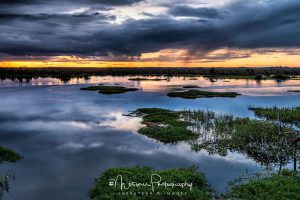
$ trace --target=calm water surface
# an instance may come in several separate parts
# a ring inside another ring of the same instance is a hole
[[[191,78],[176,77],[166,81],[128,81],[128,77],[107,77],[93,77],[89,80],[79,79],[72,79],[67,84],[55,79],[36,79],[21,83],[17,81],[5,80],[0,81],[0,145],[12,148],[25,157],[19,162],[0,165],[1,174],[15,174],[15,180],[10,180],[10,192],[4,194],[4,199],[45,200],[61,199],[80,200],[88,199],[88,189],[92,186],[94,178],[100,175],[105,169],[113,167],[143,165],[151,166],[157,169],[196,166],[205,174],[209,182],[220,192],[224,191],[228,181],[232,180],[246,171],[255,172],[262,169],[260,165],[246,156],[238,153],[230,153],[225,157],[214,155],[210,155],[204,150],[197,153],[193,152],[188,144],[166,145],[138,134],[137,131],[141,126],[139,118],[127,117],[122,115],[141,107],[156,107],[172,109],[202,109],[242,116],[254,117],[252,112],[248,110],[248,106],[300,106],[299,93],[288,93],[287,90],[300,90],[300,80],[291,80],[284,82],[269,80],[259,82],[248,80],[219,80],[213,83],[199,76],[196,81]],[[243,95],[236,98],[217,98],[189,100],[177,98],[170,98],[165,95],[169,91],[190,84],[201,86],[203,90],[222,91],[236,91]],[[118,95],[101,95],[96,92],[80,91],[81,87],[97,83],[114,84],[137,87],[142,90]]]

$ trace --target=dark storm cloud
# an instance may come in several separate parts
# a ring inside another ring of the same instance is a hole
[[[175,16],[191,17],[195,17],[212,18],[216,18],[220,17],[220,14],[218,10],[213,8],[208,8],[204,7],[200,8],[194,8],[186,6],[176,6],[170,9],[170,14],[174,15]]]
[[[114,16],[102,14],[93,14],[69,15],[55,14],[51,15],[35,14],[30,15],[18,14],[1,14],[0,19],[0,52],[4,54],[25,56],[23,55],[57,55],[62,54],[84,56],[108,56],[112,59],[129,56],[136,56],[146,52],[152,52],[168,48],[183,48],[199,55],[204,55],[210,51],[225,47],[234,48],[247,48],[251,49],[262,48],[285,48],[300,47],[300,1],[285,0],[259,4],[251,4],[252,1],[236,1],[219,9],[179,7],[171,8],[167,13],[159,15],[148,15],[148,19],[133,20],[129,19],[121,24],[113,23],[108,23],[109,20],[114,21]],[[192,16],[196,18],[180,20],[174,19],[173,15],[180,16]],[[219,17],[224,12],[225,16]],[[198,17],[206,19],[197,19]]]
[[[9,20],[12,21],[17,20],[28,21],[35,22],[33,21],[49,22],[52,20],[57,20],[57,23],[61,22],[62,23],[71,22],[78,23],[83,20],[84,21],[88,20],[89,21],[100,19],[101,20],[106,20],[104,19],[110,20],[114,20],[116,16],[103,14],[96,12],[95,13],[87,14],[83,13],[79,14],[40,14],[35,15],[27,14],[1,14],[0,12],[0,22]]]
[[[47,5],[54,3],[61,3],[80,4],[91,5],[95,4],[110,5],[129,5],[143,1],[144,0],[75,0],[77,1],[69,0],[63,0],[65,1],[59,0],[17,0],[1,0],[0,3],[0,5],[13,5],[20,4],[18,5],[31,4],[49,4]]]

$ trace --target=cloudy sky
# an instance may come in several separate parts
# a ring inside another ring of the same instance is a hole
[[[137,66],[200,66],[208,67],[229,66],[300,66],[300,1],[296,0],[75,0],[0,0],[0,66],[97,66],[102,67]]]

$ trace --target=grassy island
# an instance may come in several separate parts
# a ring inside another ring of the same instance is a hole
[[[189,123],[181,120],[179,112],[164,109],[156,108],[142,108],[138,109],[129,115],[137,116],[141,116],[143,119],[142,123],[146,125],[146,126],[138,130],[139,133],[160,141],[166,143],[176,143],[176,142],[192,140],[198,137],[190,130],[188,128]]]
[[[195,85],[186,85],[182,87],[186,89],[195,88],[201,88],[199,86]]]
[[[96,200],[104,199],[115,200],[123,199],[126,200],[169,200],[176,199],[183,200],[187,199],[192,200],[211,200],[213,191],[207,182],[205,176],[195,168],[168,169],[164,170],[155,170],[148,167],[141,167],[138,166],[130,168],[117,168],[107,169],[100,177],[96,179],[94,185],[89,192],[91,199]],[[158,186],[158,181],[160,184],[167,183],[183,183],[192,184],[192,187],[187,186],[179,187],[168,187]],[[117,175],[121,175],[124,186],[128,187],[131,183],[135,182],[136,187],[131,187],[128,189],[121,189],[120,178],[121,177]],[[152,183],[151,181],[151,175],[152,176]],[[153,182],[153,191],[152,188],[152,184]],[[149,186],[145,185],[149,183]]]
[[[97,91],[102,94],[108,94],[106,95],[113,94],[119,94],[128,92],[132,91],[136,91],[139,89],[135,88],[129,88],[121,86],[106,86],[101,85],[97,86],[92,86],[84,88],[81,88],[81,90],[96,91]]]
[[[235,97],[241,95],[235,92],[213,92],[209,91],[195,90],[191,89],[193,90],[181,91],[179,91],[171,92],[167,94],[170,97],[178,97],[188,99],[205,98],[222,97]]]
[[[300,93],[300,90],[289,90],[286,92],[296,93]]]
[[[158,81],[169,80],[166,78],[149,78],[141,77],[137,77],[135,78],[130,78],[127,80],[134,81]]]

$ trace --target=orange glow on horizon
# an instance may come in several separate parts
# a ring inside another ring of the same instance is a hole
[[[292,54],[287,54],[283,52],[277,51],[270,53],[256,53],[249,50],[234,50],[222,49],[211,52],[207,55],[199,59],[196,55],[189,55],[187,51],[183,50],[175,50],[168,49],[155,52],[142,54],[140,57],[131,59],[133,61],[107,61],[99,59],[95,60],[91,59],[72,56],[62,56],[50,57],[46,60],[16,60],[0,61],[0,67],[74,67],[250,67],[279,66],[300,67],[299,58],[299,54],[296,53]]]

